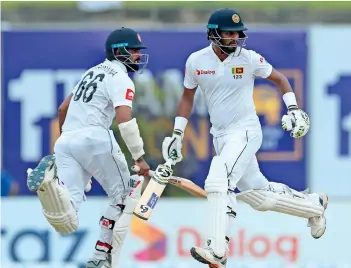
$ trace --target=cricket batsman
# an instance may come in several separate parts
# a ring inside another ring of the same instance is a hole
[[[43,214],[56,231],[61,234],[70,234],[76,231],[79,223],[78,212],[81,205],[85,200],[84,188],[93,176],[107,193],[110,203],[100,219],[100,233],[91,258],[87,262],[87,268],[116,268],[119,254],[133,215],[133,211],[140,197],[141,191],[141,176],[148,175],[149,165],[143,160],[144,146],[136,119],[132,117],[132,104],[135,92],[135,85],[127,73],[137,71],[148,64],[148,55],[140,52],[147,47],[142,42],[139,34],[132,29],[122,27],[110,33],[105,44],[106,59],[102,62],[86,71],[69,96],[64,100],[59,109],[59,122],[61,134],[55,144],[54,150],[55,154],[44,157],[36,168],[28,174],[27,185],[30,190],[37,193],[42,206]],[[110,128],[115,117],[121,134],[139,170],[138,174],[131,177],[126,160]]]
[[[229,217],[235,215],[236,198],[242,200],[255,209],[261,211],[274,211],[308,219],[312,237],[319,238],[324,234],[326,227],[326,221],[324,213],[328,203],[328,199],[326,194],[299,192],[281,183],[271,182],[262,174],[255,156],[262,143],[262,129],[256,112],[253,98],[254,82],[256,77],[264,78],[274,83],[279,88],[288,113],[282,117],[282,126],[284,130],[291,131],[290,136],[295,139],[305,136],[310,127],[310,121],[308,115],[299,107],[294,93],[286,77],[278,71],[258,53],[252,50],[245,49],[246,35],[247,30],[240,15],[236,10],[225,8],[216,11],[210,16],[207,26],[207,38],[212,42],[209,46],[193,53],[187,58],[184,82],[184,90],[179,104],[177,117],[175,119],[173,135],[164,139],[162,149],[165,160],[173,149],[177,150],[178,155],[173,164],[182,161],[181,149],[182,141],[189,117],[192,110],[195,93],[198,87],[203,92],[209,112],[214,146],[216,153],[212,160],[205,184],[205,189],[207,196],[207,212],[208,218],[207,241],[203,248],[195,246],[191,249],[191,255],[200,262],[208,265],[213,268],[225,267],[227,259],[227,233],[229,226]],[[242,192],[236,196],[233,190],[237,188]]]

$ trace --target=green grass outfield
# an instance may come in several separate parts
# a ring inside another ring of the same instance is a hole
[[[316,2],[314,1],[277,1],[265,2],[261,1],[257,2],[243,1],[128,1],[128,0],[123,3],[127,7],[143,7],[147,8],[158,7],[195,7],[199,6],[204,7],[234,7],[238,9],[245,8],[267,8],[298,7],[317,9],[351,9],[351,1],[346,1],[342,2],[332,1],[325,2],[321,1]],[[76,2],[72,1],[10,1],[1,2],[1,6],[5,9],[14,8],[24,6],[29,6],[33,7],[38,6],[65,7],[76,6]]]

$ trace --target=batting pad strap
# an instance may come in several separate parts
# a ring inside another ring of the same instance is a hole
[[[108,219],[103,216],[102,216],[100,220],[100,226],[105,228],[108,229],[113,230],[115,223],[115,221],[113,220]]]
[[[121,135],[127,146],[134,160],[138,159],[145,154],[145,152],[143,148],[144,144],[142,139],[140,136],[138,125],[135,118],[133,118],[133,119],[127,122],[122,123],[118,125]]]
[[[296,216],[304,218],[309,218],[323,215],[324,211],[324,207],[316,203],[311,200],[305,195],[301,193],[296,193],[279,192],[279,193],[268,190],[249,190],[237,194],[237,199],[242,201],[248,204],[253,208],[259,211],[273,211]]]
[[[97,241],[95,248],[98,251],[102,252],[111,253],[112,249],[112,246],[110,244],[102,242],[103,241]]]

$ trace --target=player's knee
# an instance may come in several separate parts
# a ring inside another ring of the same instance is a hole
[[[205,189],[206,193],[217,192],[226,193],[228,190],[228,185],[227,172],[225,163],[220,156],[215,156],[212,161],[211,164],[210,168],[209,173],[205,182]]]

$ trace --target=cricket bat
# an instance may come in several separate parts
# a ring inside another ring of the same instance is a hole
[[[155,207],[158,200],[159,199],[168,183],[168,179],[172,176],[173,172],[171,165],[173,161],[170,157],[164,164],[159,165],[153,173],[149,182],[142,195],[139,200],[139,201],[134,210],[133,214],[143,220],[147,220],[151,217],[152,212]]]
[[[191,181],[187,179],[180,177],[175,176],[171,176],[168,180],[168,183],[177,187],[181,189],[186,191],[192,195],[198,197],[207,198],[206,191]]]
[[[200,197],[205,198],[207,197],[205,190],[194,183],[188,179],[182,177],[174,176],[170,176],[168,180],[168,183],[181,189],[187,192],[196,197]],[[137,173],[140,170],[138,166],[135,165],[131,167],[131,170]],[[152,177],[154,173],[154,171],[150,170],[149,172],[149,176]]]

